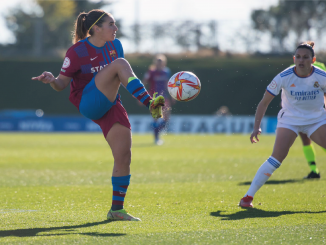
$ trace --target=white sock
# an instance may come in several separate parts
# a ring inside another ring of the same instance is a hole
[[[250,186],[250,187],[245,196],[250,195],[248,196],[254,197],[255,193],[262,187],[273,173],[281,164],[280,162],[273,157],[271,156],[264,162],[258,170]]]

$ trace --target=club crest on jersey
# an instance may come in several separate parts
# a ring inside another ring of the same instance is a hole
[[[111,59],[112,58],[116,58],[117,56],[115,50],[111,50],[112,51],[109,51]]]
[[[317,88],[320,86],[317,80],[314,84],[314,87]]]
[[[64,60],[64,62],[62,68],[68,68],[70,65],[70,60],[67,56]]]

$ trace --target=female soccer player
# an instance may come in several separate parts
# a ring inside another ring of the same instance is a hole
[[[166,66],[167,60],[166,56],[162,54],[159,54],[154,57],[153,63],[149,68],[149,69],[145,74],[143,79],[143,83],[145,84],[149,83],[150,87],[149,92],[153,97],[156,91],[159,95],[163,95],[165,98],[165,104],[168,108],[171,103],[168,96],[167,89],[167,84],[171,75],[170,73],[170,69]],[[166,110],[162,113],[164,114],[163,118],[159,119],[154,119],[153,125],[154,133],[155,144],[162,145],[163,141],[161,140],[159,135],[161,130],[165,127],[170,117],[170,110]]]
[[[320,172],[316,165],[316,159],[315,161],[316,156],[314,148],[311,141],[306,134],[300,132],[299,134],[303,144],[303,151],[311,171],[305,178],[306,179],[319,179],[320,177]],[[313,65],[325,71],[326,71],[326,68],[324,63],[319,62],[315,61]],[[307,41],[306,43],[312,46],[313,50],[314,48],[314,42]],[[321,148],[325,151],[326,151],[326,148]]]
[[[101,10],[96,9],[86,13],[81,13],[78,17],[75,24],[74,41],[74,45],[68,49],[60,74],[56,78],[49,72],[43,72],[40,76],[31,78],[34,80],[38,80],[50,85],[55,91],[61,91],[70,84],[71,89],[69,98],[72,103],[77,107],[81,114],[97,123],[101,128],[105,138],[111,148],[114,159],[114,164],[112,176],[113,193],[112,204],[111,208],[107,215],[108,220],[119,220],[140,221],[140,219],[132,216],[124,210],[124,199],[130,182],[131,144],[131,128],[127,114],[121,103],[118,91],[121,84],[135,97],[146,106],[148,107],[153,117],[158,118],[162,117],[162,106],[164,106],[164,96],[159,96],[152,99],[141,82],[136,76],[129,64],[124,58],[123,48],[119,40],[115,38],[118,29],[113,16]]]
[[[278,74],[268,86],[263,98],[258,105],[255,117],[254,129],[250,139],[253,144],[259,141],[258,136],[261,132],[260,127],[261,121],[265,113],[268,106],[274,97],[279,94],[282,88],[282,108],[279,113],[274,148],[271,156],[261,165],[256,174],[247,193],[240,201],[239,206],[244,207],[253,207],[252,203],[254,195],[280,165],[287,155],[290,148],[300,132],[304,133],[316,143],[326,149],[326,112],[324,109],[324,98],[326,91],[326,72],[312,65],[315,61],[315,54],[311,45],[307,43],[298,45],[294,57],[295,67],[291,67]]]

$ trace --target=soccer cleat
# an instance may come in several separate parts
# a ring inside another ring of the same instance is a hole
[[[312,171],[308,174],[308,175],[303,178],[306,179],[320,179],[320,173],[316,173]]]
[[[253,197],[247,195],[247,196],[242,198],[240,201],[239,205],[240,207],[249,208],[247,207],[251,208],[253,207],[252,200],[253,202]]]
[[[163,143],[163,140],[159,139],[157,140],[155,140],[155,144],[159,146],[163,145],[164,141]]]
[[[161,95],[157,97],[156,96],[157,93],[154,93],[152,100],[150,100],[150,104],[149,108],[152,116],[154,119],[162,118],[163,117],[162,110],[162,106],[166,105],[165,104],[165,100],[163,96]]]
[[[127,212],[126,210],[122,209],[120,210],[114,211],[110,210],[107,215],[107,219],[113,221],[142,221],[138,218],[134,217]]]

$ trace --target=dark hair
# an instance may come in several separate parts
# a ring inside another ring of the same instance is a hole
[[[105,12],[105,11],[98,9],[94,9],[87,13],[83,12],[79,14],[75,23],[75,30],[73,33],[73,43],[75,43],[85,38],[90,35],[91,37],[93,34],[93,27],[95,22],[97,26],[101,27],[103,22],[105,21],[105,17],[109,16],[113,16],[110,14]]]
[[[314,45],[315,43],[312,41],[305,41],[307,42],[303,42],[298,45],[296,49],[296,50],[300,48],[304,48],[310,50],[313,58],[314,56],[315,58]]]

